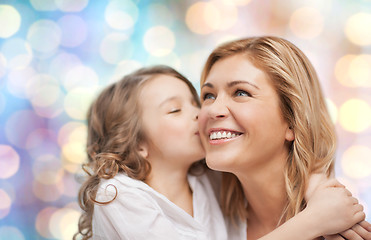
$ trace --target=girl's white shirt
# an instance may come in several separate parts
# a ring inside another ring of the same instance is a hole
[[[188,175],[188,180],[193,193],[193,217],[142,181],[133,179],[124,174],[117,174],[114,178],[107,180],[102,180],[98,190],[96,200],[100,202],[104,202],[112,200],[117,192],[117,197],[110,203],[102,205],[95,204],[92,224],[93,232],[93,239],[128,239],[133,240],[162,239],[184,239],[211,240],[241,239],[238,231],[234,232],[228,238],[228,229],[230,224],[224,219],[214,190],[210,181],[210,174],[204,174],[200,176],[196,176]],[[214,187],[219,188],[217,185],[218,179],[212,179]]]

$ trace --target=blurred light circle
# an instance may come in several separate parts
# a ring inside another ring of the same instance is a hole
[[[53,236],[49,229],[48,225],[52,216],[58,209],[59,208],[51,207],[47,207],[43,209],[37,214],[35,225],[35,227],[37,231],[42,237],[47,238],[53,238]]]
[[[16,227],[7,225],[2,225],[4,226],[0,226],[0,239],[3,240],[25,240],[25,238],[21,231]]]
[[[7,145],[0,145],[0,179],[6,179],[11,177],[19,170],[20,158],[17,152],[11,147]]]
[[[371,43],[371,14],[369,13],[365,13],[362,12],[355,14],[348,19],[345,26],[345,33],[348,39],[353,43],[357,45],[363,46],[370,45]]]
[[[110,82],[114,82],[118,81],[124,77],[126,75],[133,72],[133,71],[137,70],[143,66],[142,63],[139,62],[134,60],[124,60],[120,62],[119,62],[116,67],[113,75],[111,78]]]
[[[49,67],[49,73],[53,76],[57,77],[61,82],[65,82],[67,80],[66,77],[67,73],[72,69],[82,64],[81,61],[78,56],[69,53],[63,52],[62,52],[52,59],[50,64]]]
[[[38,115],[42,117],[51,119],[56,117],[63,113],[64,111],[64,94],[60,92],[59,94],[60,94],[56,101],[49,105],[45,106],[39,106],[33,105],[34,112]]]
[[[199,80],[200,76],[200,72],[202,72],[202,67],[204,64],[211,51],[212,50],[208,50],[204,49],[203,50],[195,51],[188,54],[184,55],[181,56],[181,62],[188,63],[188,62],[193,64],[192,65],[188,64],[184,64],[180,66],[179,70],[188,77],[188,78],[193,84],[199,93],[200,84]],[[235,39],[237,38],[232,38]]]
[[[2,46],[1,51],[3,55],[7,60],[7,62],[8,68],[13,69],[20,69],[24,68],[29,65],[33,57],[32,50],[29,44],[22,39],[18,38],[12,38],[5,41]]]
[[[217,0],[212,2],[214,3],[214,4],[219,10],[221,20],[218,29],[222,30],[226,30],[232,27],[237,23],[238,17],[238,10],[233,2],[230,2],[225,0],[219,1],[221,0]]]
[[[332,122],[335,124],[337,120],[337,116],[338,112],[337,108],[335,104],[331,99],[327,98],[326,97],[326,102],[327,108],[331,118]]]
[[[153,56],[149,56],[146,62],[146,65],[151,65],[162,64],[167,65],[176,69],[179,69],[181,66],[181,62],[179,58],[175,53],[171,52],[171,53],[161,57]]]
[[[28,83],[26,89],[27,95],[31,102],[33,106],[42,107],[46,107],[51,105],[59,98],[60,94],[60,89],[58,81],[50,75],[44,74],[38,74],[33,76]]]
[[[121,61],[124,60],[129,59],[132,57],[134,50],[134,46],[127,35],[119,33],[113,33],[106,36],[101,43],[100,48],[100,54],[105,62],[112,64],[116,64]]]
[[[88,4],[88,0],[55,0],[55,2],[57,6],[61,11],[66,12],[79,12],[83,10]]]
[[[53,202],[59,199],[61,196],[64,189],[63,181],[58,182],[58,184],[45,184],[41,183],[38,181],[34,181],[32,185],[32,189],[35,196],[39,199],[45,202]]]
[[[349,70],[351,62],[355,59],[356,55],[346,55],[342,57],[336,62],[335,69],[335,75],[338,81],[343,85],[349,87],[356,87],[357,85],[353,81],[349,74]]]
[[[7,60],[1,52],[0,55],[0,78],[1,78],[6,74],[7,70]]]
[[[63,166],[69,166],[65,169],[70,172],[77,170],[74,168],[70,168],[69,162],[80,166],[87,158],[86,148],[87,130],[87,126],[83,124],[79,124],[71,122],[70,124],[63,126],[59,133],[59,143],[61,144],[62,150],[63,162],[67,164]]]
[[[65,191],[63,193],[64,195],[72,198],[76,198],[77,194],[78,195],[80,184],[82,183],[77,181],[78,175],[77,177],[77,172],[72,172],[74,173],[70,174],[63,179],[65,187]],[[80,207],[77,205],[76,209],[80,211]],[[75,202],[71,203],[74,204],[78,204]],[[82,172],[81,168],[81,164],[80,167],[80,169]]]
[[[173,49],[175,45],[175,37],[172,31],[167,28],[163,26],[157,26],[150,28],[145,34],[143,38],[143,43],[145,48],[151,55],[158,56],[164,56],[170,53]]]
[[[49,154],[45,154],[37,158],[32,167],[33,174],[35,179],[39,182],[46,185],[51,185],[59,183],[62,179],[64,175],[64,172],[62,168],[60,159],[53,155]]]
[[[240,36],[235,34],[224,34],[226,35],[219,36],[215,41],[215,45],[220,45],[227,42],[234,41],[236,39],[240,38]],[[206,57],[205,62],[207,58],[208,57]],[[207,56],[209,55],[208,53]]]
[[[0,27],[1,25],[0,32],[0,38],[6,38],[10,37],[16,33],[19,29],[21,25],[21,16],[19,13],[13,6],[0,4]]]
[[[65,89],[69,91],[74,89],[75,88],[88,88],[97,87],[99,82],[99,78],[96,72],[91,68],[86,66],[80,65],[77,66],[69,70],[64,80],[63,84],[65,88]]]
[[[132,1],[128,0],[111,0],[107,6],[105,10],[105,19],[109,26],[115,29],[120,30],[125,30],[133,27],[138,17],[138,9],[137,7]]]
[[[79,205],[76,201],[72,201],[72,202],[66,204],[65,207],[65,208],[69,208],[77,211],[81,211],[79,210],[81,209]]]
[[[86,40],[87,36],[87,27],[85,22],[80,16],[74,15],[65,15],[58,20],[58,25],[59,25],[62,32],[61,45],[67,47],[74,47],[78,46]]]
[[[58,143],[61,147],[62,146],[68,143],[69,141],[74,140],[79,141],[77,140],[82,140],[85,144],[87,137],[87,126],[84,124],[80,122],[76,122],[70,121],[61,127],[58,133]],[[77,135],[82,134],[81,137]]]
[[[29,110],[20,110],[22,111],[17,111],[10,116],[7,120],[5,127],[5,133],[7,138],[9,142],[18,147],[22,148],[26,148],[27,144],[26,140],[30,134],[35,130],[33,129],[41,128],[45,125],[45,121],[34,113],[33,111]]]
[[[81,169],[81,165],[83,162],[79,163],[81,164],[72,163],[67,160],[64,157],[62,164],[63,162],[63,169],[64,169],[68,172],[73,174],[77,174]],[[84,162],[86,162],[85,160]]]
[[[59,46],[61,41],[62,33],[60,28],[54,21],[48,20],[40,20],[33,23],[29,29],[27,35],[27,39],[33,49],[40,52],[45,53],[49,53],[55,51]]]
[[[0,205],[0,220],[4,218],[9,214],[10,210],[10,208],[12,201],[8,194],[2,189],[0,187],[0,200],[1,198]]]
[[[191,31],[200,34],[209,34],[216,30],[220,27],[222,21],[221,14],[219,10],[213,3],[209,2],[197,2],[190,7],[187,11],[185,20],[188,27]]]
[[[61,150],[55,139],[58,136],[48,136],[47,138],[43,139],[42,140],[41,144],[37,144],[35,147],[28,149],[27,149],[29,154],[33,159],[37,159],[42,156],[49,154],[50,155],[59,156],[61,152]],[[54,130],[47,129],[49,130],[47,131],[53,131],[54,133]]]
[[[54,238],[59,239],[72,239],[73,235],[77,232],[78,220],[80,216],[80,212],[70,208],[62,208],[53,213],[51,217],[49,224],[49,230],[52,234]]]
[[[344,56],[337,61],[335,68],[335,75],[339,82],[345,86],[350,87],[371,87],[371,55],[365,54],[359,55],[348,55]]]
[[[78,222],[81,214],[80,211],[75,210],[73,209],[69,209],[69,211],[65,213],[63,217],[61,219],[59,226],[62,234],[61,239],[63,239],[67,240],[72,239],[74,235],[78,230]]]
[[[70,142],[62,146],[62,152],[64,159],[72,163],[81,164],[85,161],[87,157],[86,152],[86,146],[84,143],[77,141],[70,141]]]
[[[13,95],[19,98],[27,98],[27,86],[31,78],[32,79],[36,74],[36,72],[33,68],[29,67],[25,67],[27,68],[13,70],[8,73],[7,90]]]
[[[230,2],[238,6],[241,6],[249,4],[251,1],[252,0],[224,0],[222,1],[229,2]]]
[[[290,27],[293,33],[297,36],[301,38],[308,39],[312,39],[316,37],[322,32],[324,24],[323,16],[321,14],[317,9],[310,7],[302,7],[304,8],[297,9],[292,15],[290,19]]]
[[[371,87],[371,55],[362,54],[355,57],[351,62],[349,68],[349,75],[352,80],[352,82],[354,82],[356,86],[361,87]]]
[[[77,127],[76,127],[69,132],[68,140],[74,142],[79,142],[84,146],[86,146],[87,133],[88,131],[87,127],[85,124],[81,124]]]
[[[72,118],[80,120],[85,120],[88,109],[96,95],[96,93],[97,89],[88,88],[90,89],[82,88],[76,88],[68,92],[65,98],[64,103],[65,112]]]
[[[345,174],[350,177],[355,178],[362,178],[367,177],[371,175],[371,149],[368,147],[360,145],[355,145],[346,150],[343,155],[341,160],[342,168]]]
[[[35,148],[41,146],[45,146],[47,142],[52,142],[56,141],[57,137],[53,130],[48,129],[44,128],[37,128],[39,129],[34,129],[29,135],[26,140],[26,148],[29,149]]]
[[[174,18],[175,18],[173,14],[169,9],[168,7],[163,4],[158,3],[154,3],[150,5],[149,5],[147,9],[147,16],[149,23],[150,21],[152,25],[167,25],[176,21]]]
[[[1,114],[5,109],[6,105],[6,99],[3,94],[0,93],[0,116]]]
[[[57,8],[55,4],[55,1],[47,0],[30,0],[30,2],[33,8],[38,11],[55,11]]]
[[[368,103],[362,100],[356,99],[350,99],[343,104],[340,108],[339,121],[342,127],[348,131],[357,133],[366,130],[371,124],[371,108]]]

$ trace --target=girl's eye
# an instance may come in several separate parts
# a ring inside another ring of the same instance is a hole
[[[210,99],[214,100],[215,98],[216,97],[212,94],[210,93],[206,93],[204,94],[202,99],[205,100]]]
[[[238,90],[233,94],[237,97],[251,97],[251,94],[243,90]]]
[[[174,113],[180,112],[182,110],[180,109],[172,109],[169,113],[169,114]]]

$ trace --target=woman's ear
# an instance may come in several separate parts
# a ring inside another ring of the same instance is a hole
[[[148,145],[145,143],[141,143],[140,145],[139,143],[138,149],[137,149],[139,153],[143,158],[147,159],[148,155]]]
[[[287,128],[286,131],[286,137],[285,135],[286,140],[291,142],[292,141],[295,139],[295,135],[292,127],[291,126]]]

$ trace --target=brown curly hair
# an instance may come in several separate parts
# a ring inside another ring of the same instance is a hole
[[[187,84],[198,106],[200,106],[198,95],[191,82],[174,69],[166,66],[159,65],[146,68],[142,68],[126,76],[122,79],[104,89],[92,104],[87,115],[88,134],[87,141],[87,147],[88,163],[83,165],[83,169],[88,173],[88,177],[81,187],[78,196],[78,201],[83,212],[79,220],[78,227],[78,231],[74,236],[75,240],[80,236],[84,239],[88,239],[92,237],[92,221],[94,206],[95,203],[102,204],[107,204],[113,201],[117,195],[110,201],[102,203],[95,200],[100,179],[109,179],[114,177],[117,173],[122,172],[126,174],[130,177],[139,180],[145,180],[151,170],[150,164],[146,159],[141,156],[137,150],[139,144],[147,140],[142,130],[141,115],[137,97],[143,86],[148,80],[160,75],[169,75],[181,80]],[[200,165],[199,162],[193,165]]]

